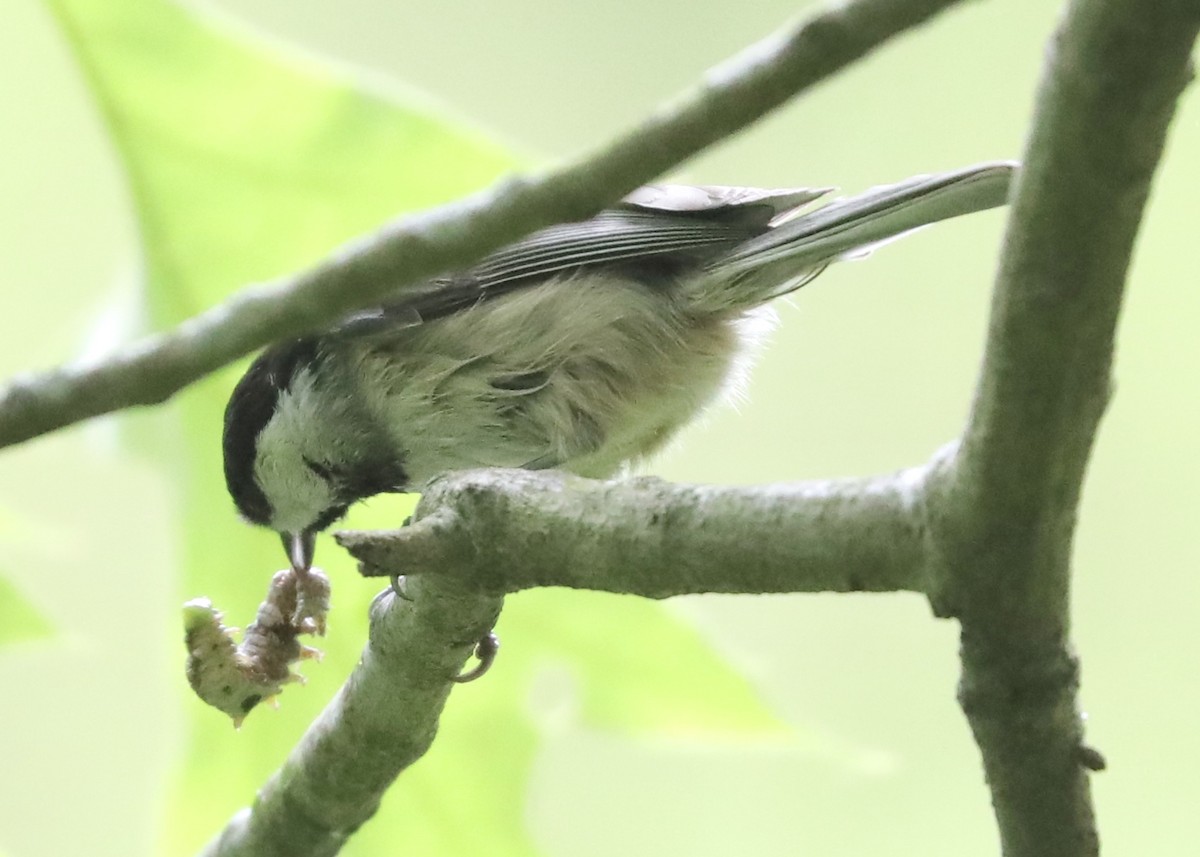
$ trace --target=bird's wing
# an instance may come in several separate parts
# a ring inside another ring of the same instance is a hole
[[[353,314],[342,321],[331,333],[354,337],[393,333],[406,326],[420,324],[559,274],[624,264],[628,273],[636,275],[638,261],[654,262],[653,271],[660,273],[698,268],[744,241],[768,231],[772,222],[823,195],[826,189],[766,189],[712,186],[654,185],[640,188],[619,204],[590,219],[550,226],[491,254],[474,267],[408,291],[397,300]]]
[[[750,216],[757,218],[765,214],[765,219],[770,220],[782,214],[791,212],[828,194],[834,188],[800,188],[768,189],[732,186],[698,186],[665,184],[642,186],[623,199],[621,207],[661,212],[690,213],[702,212],[712,216],[732,214],[739,218]]]
[[[693,255],[706,249],[726,248],[762,232],[766,225],[757,228],[738,222],[631,207],[604,211],[590,220],[553,226],[539,231],[492,254],[466,273],[484,289],[496,288],[517,280],[540,280],[555,274],[584,267],[599,266],[647,257],[681,253]]]

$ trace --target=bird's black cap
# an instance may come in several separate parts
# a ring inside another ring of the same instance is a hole
[[[274,414],[279,398],[290,386],[297,373],[318,363],[320,355],[316,338],[308,337],[286,341],[272,346],[257,357],[236,386],[226,408],[224,419],[223,443],[224,469],[227,487],[240,513],[251,523],[266,525],[271,518],[272,508],[254,475],[258,438]]]

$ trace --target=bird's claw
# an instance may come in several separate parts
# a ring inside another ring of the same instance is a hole
[[[459,674],[452,679],[455,683],[465,683],[473,681],[481,677],[488,672],[495,660],[500,644],[497,636],[494,632],[490,631],[477,642],[473,653],[479,662],[474,667]],[[406,590],[404,575],[391,575],[390,580],[390,590],[396,598],[410,602],[415,601]]]
[[[479,662],[471,669],[463,672],[453,678],[455,683],[465,683],[473,681],[481,677],[488,672],[496,658],[500,643],[497,636],[494,632],[490,631],[477,642],[474,653]]]
[[[412,602],[414,599],[407,594],[405,587],[405,577],[402,575],[392,575],[390,579],[390,587],[393,594],[398,598],[405,601]]]

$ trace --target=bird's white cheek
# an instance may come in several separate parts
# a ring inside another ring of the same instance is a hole
[[[255,466],[255,475],[272,508],[270,526],[280,532],[300,532],[309,527],[324,510],[335,504],[335,499],[326,482],[314,473],[304,462],[302,453],[291,443],[273,434],[271,424],[259,438],[259,450]]]

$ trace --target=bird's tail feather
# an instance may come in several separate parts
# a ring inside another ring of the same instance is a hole
[[[901,183],[873,188],[859,195],[835,201],[816,210],[787,212],[777,217],[771,230],[746,242],[721,259],[696,284],[691,296],[693,308],[703,311],[740,310],[755,306],[801,287],[837,259],[861,254],[914,230],[945,219],[1001,206],[1006,202],[1016,165],[1008,161],[978,165],[954,172],[913,177]]]

